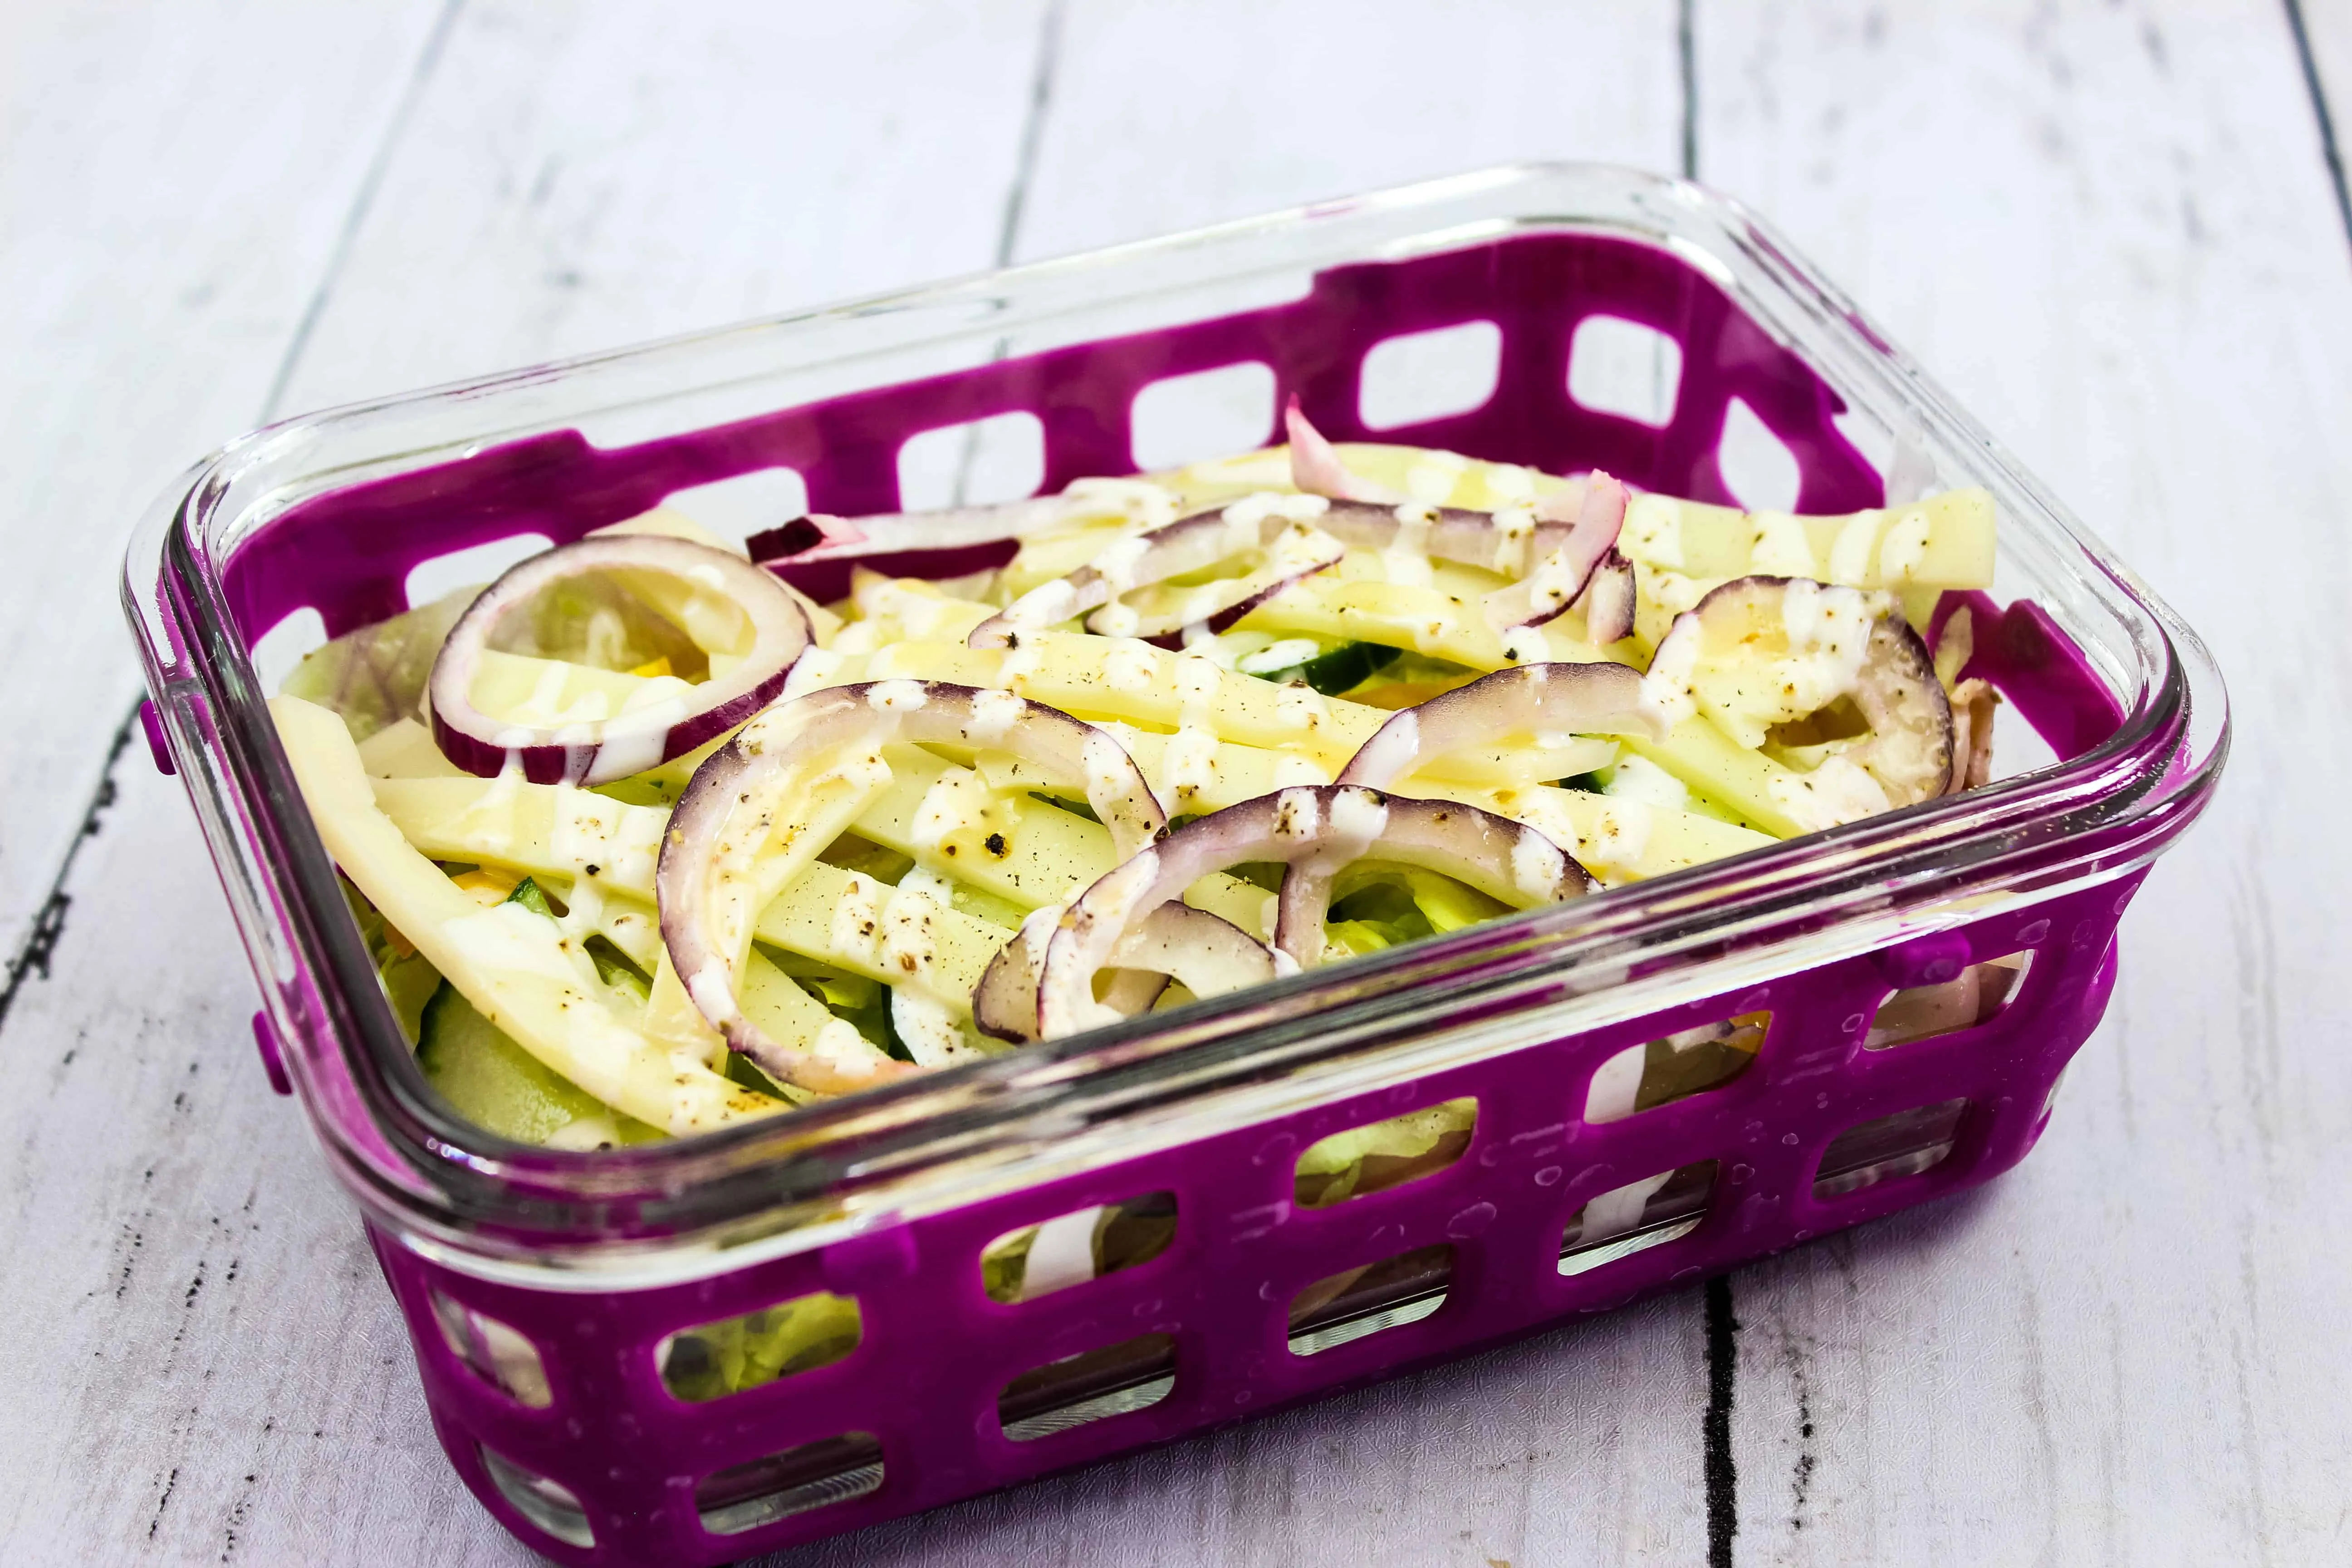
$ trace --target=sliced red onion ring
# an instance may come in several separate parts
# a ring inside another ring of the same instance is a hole
[[[1945,793],[1955,794],[1990,783],[1995,711],[1999,700],[1990,685],[1979,678],[1961,681],[1948,693],[1954,730],[1953,761]]]
[[[1037,998],[1040,1032],[1045,1038],[1060,1037],[1111,1020],[1114,1016],[1093,998],[1094,978],[1101,969],[1115,963],[1122,937],[1202,876],[1245,863],[1328,856],[1342,862],[1377,851],[1381,858],[1453,875],[1520,908],[1580,896],[1592,885],[1581,867],[1541,834],[1467,805],[1394,797],[1356,786],[1300,786],[1282,790],[1200,818],[1150,849],[1132,857],[1093,884],[1060,918],[1048,947]],[[1276,944],[1297,963],[1301,933],[1284,931]],[[1311,959],[1321,959],[1318,929]]]
[[[663,939],[671,961],[692,1002],[738,1051],[783,1080],[839,1093],[845,1070],[840,1061],[774,1040],[741,1014],[736,967],[753,917],[740,889],[731,892],[731,905],[719,907],[720,882],[740,880],[740,872],[720,863],[738,847],[731,833],[740,822],[764,839],[773,824],[789,821],[795,799],[816,777],[860,753],[895,741],[1018,750],[1050,776],[1079,784],[1123,856],[1151,844],[1166,817],[1136,764],[1108,734],[1060,711],[1005,691],[905,679],[831,688],[784,702],[760,715],[698,767],[670,818],[656,869],[656,889]],[[847,1089],[870,1084],[877,1068],[862,1062],[863,1075]],[[735,928],[723,933],[712,928],[722,912]]]
[[[1558,616],[1584,595],[1597,567],[1613,552],[1630,498],[1622,483],[1596,469],[1587,478],[1574,526],[1542,558],[1538,565],[1520,580],[1485,596],[1482,606],[1488,624],[1498,631],[1542,624]]]
[[[478,776],[496,777],[515,759],[530,782],[596,784],[628,776],[688,752],[744,721],[781,693],[793,666],[814,640],[807,616],[790,593],[766,573],[730,552],[677,538],[646,534],[596,535],[543,552],[514,566],[481,593],[451,629],[435,662],[428,687],[436,741],[451,762]],[[680,695],[609,719],[549,726],[517,725],[476,709],[470,695],[484,649],[502,621],[550,585],[575,576],[613,572],[654,572],[723,595],[744,611],[752,631],[751,647],[733,668]]]
[[[1463,747],[1493,742],[1513,734],[1660,734],[1658,724],[1640,706],[1641,677],[1629,668],[1611,663],[1536,663],[1495,673],[1395,713],[1361,746],[1339,775],[1336,784],[1386,789],[1425,763]],[[1318,944],[1332,888],[1346,861],[1312,858],[1293,862],[1283,877],[1277,943],[1304,963],[1319,960],[1306,953]]]
[[[1273,978],[1277,971],[1273,952],[1238,927],[1209,912],[1173,900],[1154,910],[1121,939],[1110,961],[1120,971],[1102,1005],[1120,1016],[1134,1016],[1149,1009],[1171,977],[1200,996],[1217,994]],[[1040,908],[991,964],[974,994],[975,1026],[995,1037],[1020,1043],[1038,1038],[1036,1006],[1044,949],[1064,911],[1060,905]]]
[[[1635,670],[1614,663],[1545,662],[1498,671],[1394,713],[1353,755],[1335,782],[1381,789],[1406,778],[1423,764],[1461,748],[1496,742],[1510,735],[1642,734],[1663,738],[1658,724],[1640,707],[1641,678]]]
[[[1790,622],[1792,587],[1826,603],[1831,595],[1852,595],[1874,608],[1874,617],[1848,694],[1871,732],[1837,754],[1870,773],[1894,807],[1918,803],[1948,792],[1955,763],[1955,724],[1951,702],[1936,675],[1933,658],[1921,638],[1895,612],[1892,599],[1799,579],[1751,575],[1721,584],[1677,619],[1652,659],[1652,675],[1669,666],[1668,685],[1686,682],[1688,671],[1704,654],[1706,634],[1711,630],[1737,640],[1759,621]],[[1645,705],[1653,713],[1664,713],[1673,693],[1646,693]]]
[[[1329,504],[1319,498],[1265,492],[1108,544],[1088,565],[1030,591],[971,632],[967,644],[975,648],[1013,647],[1024,631],[1039,631],[1105,607],[1131,588],[1210,567],[1244,551],[1267,550],[1276,557],[1267,564],[1277,580],[1269,585],[1239,588],[1258,597],[1337,562],[1339,552],[1317,548],[1308,528],[1318,525]],[[1112,636],[1139,636],[1139,628],[1089,621],[1089,628]],[[1203,616],[1182,617],[1150,635],[1161,635]],[[1280,546],[1296,531],[1300,547],[1286,552]]]

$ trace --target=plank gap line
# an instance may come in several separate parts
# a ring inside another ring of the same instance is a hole
[[[1705,1289],[1705,1322],[1707,1377],[1707,1399],[1703,1420],[1703,1442],[1709,1568],[1734,1568],[1734,1540],[1738,1531],[1736,1465],[1732,1444],[1731,1421],[1735,1399],[1738,1362],[1737,1335],[1740,1326],[1734,1313],[1730,1278],[1722,1275],[1707,1281]]]
[[[2352,191],[2347,191],[2346,174],[2327,96],[2311,47],[2301,0],[2284,0],[2301,69],[2313,107],[2324,156],[2339,216],[2348,242],[2352,242]]]
[[[70,897],[65,888],[83,847],[100,831],[104,816],[119,798],[115,774],[138,721],[135,703],[114,730],[98,784],[62,858],[57,875],[23,942],[7,962],[4,980],[0,980],[0,1029],[4,1029],[10,1012],[29,976],[47,977],[53,954],[64,931]]]
[[[1014,169],[992,258],[994,268],[1003,269],[1012,263],[1040,152],[1045,125],[1052,103],[1059,58],[1065,0],[1050,0],[1040,20],[1038,45]],[[976,425],[967,428],[961,447],[950,504],[966,505],[969,483],[977,455],[979,436]],[[1001,361],[1009,351],[1009,340],[999,340],[991,357]]]
[[[409,122],[441,59],[465,0],[445,0],[356,192],[321,274],[281,358],[261,408],[260,422],[266,425],[277,416],[283,396],[346,264],[360,230],[373,206],[393,155],[404,139]]]

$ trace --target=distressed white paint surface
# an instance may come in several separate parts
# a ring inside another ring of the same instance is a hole
[[[1743,1562],[2326,1562],[2352,1556],[2341,1456],[2352,1450],[2352,1363],[2339,1330],[2352,1223],[2326,1173],[2352,1126],[2352,1089],[2330,978],[2345,971],[2344,889],[2352,841],[2334,783],[2352,763],[2352,650],[2339,606],[2352,567],[2341,516],[2352,474],[2340,435],[2352,413],[2352,268],[2284,12],[2274,4],[1887,8],[1877,20],[1807,6],[1727,7],[1700,32],[1701,173],[1751,200],[1856,295],[2207,637],[2230,682],[2238,731],[2230,776],[2210,816],[2158,869],[2124,926],[2122,982],[2109,1022],[2078,1062],[2042,1150],[1984,1194],[1780,1258],[1738,1279]]]
[[[129,710],[140,681],[116,604],[121,545],[132,524],[185,464],[268,416],[274,381],[341,238],[345,216],[391,127],[440,10],[439,0],[373,0],[323,6],[299,0],[82,5],[36,2],[0,6],[0,473],[6,474],[5,564],[0,578],[0,953],[22,946],[98,779],[107,735]]]
[[[1773,216],[2212,638],[2239,708],[2238,757],[2214,815],[2158,872],[2129,921],[2118,1000],[2033,1161],[1989,1191],[1821,1245],[1737,1276],[1739,1563],[2342,1562],[2352,1403],[2335,1326],[2349,1237],[2326,1178],[2352,1121],[2327,982],[2343,968],[2347,683],[2340,433],[2352,416],[2352,265],[2285,15],[2270,5],[1699,5],[1695,26],[1700,174]],[[1231,5],[1074,6],[1055,32],[1036,5],[868,6],[836,23],[747,3],[689,7],[464,5],[420,76],[436,6],[331,6],[215,29],[192,7],[12,7],[0,162],[0,370],[20,508],[0,518],[22,570],[0,576],[0,637],[72,655],[1,665],[0,940],[17,952],[131,689],[107,580],[131,510],[203,445],[255,418],[284,365],[289,410],[987,264],[1000,250],[1041,255],[1518,155],[1587,155],[1674,167],[1684,106],[1673,7]],[[391,1304],[291,1106],[267,1095],[246,1038],[253,993],[184,802],[134,744],[66,887],[74,902],[47,976],[29,972],[0,1025],[0,1241],[15,1328],[1,1349],[0,1561],[528,1562],[470,1501],[438,1456]],[[1303,1411],[810,1550],[802,1563],[1339,1563],[1704,1562],[1705,1331],[1693,1293]],[[1041,59],[1052,64],[1028,184],[1018,182]],[[2342,22],[2312,8],[2321,64],[2341,58]]]

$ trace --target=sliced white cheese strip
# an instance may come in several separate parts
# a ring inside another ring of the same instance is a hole
[[[1651,493],[1635,496],[1630,505],[1619,545],[1637,564],[1705,581],[1721,581],[1754,574],[1786,576],[1801,575],[1855,588],[1986,588],[1991,586],[1996,528],[1993,498],[1981,488],[1944,492],[1902,506],[1837,516],[1754,513]]]
[[[481,908],[406,839],[377,805],[348,731],[333,711],[283,696],[270,703],[297,778],[330,854],[372,903],[489,1020],[545,1065],[618,1110],[682,1134],[776,1110],[782,1103],[738,1087],[687,1054],[662,1049],[615,1011],[601,985],[583,984],[565,954],[561,930],[545,920],[500,928],[487,944]]]

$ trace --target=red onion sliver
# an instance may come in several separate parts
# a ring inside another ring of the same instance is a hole
[[[1285,410],[1285,421],[1296,488],[1305,493],[1382,505],[1394,505],[1408,499],[1347,469],[1334,447],[1305,416],[1299,398],[1294,394]]]
[[[1808,599],[1799,617],[1809,622],[1824,620],[1842,603],[1872,620],[1850,695],[1871,732],[1838,754],[1871,773],[1893,807],[1916,803],[1947,793],[1956,763],[1956,732],[1951,701],[1937,677],[1932,657],[1916,631],[1900,617],[1890,596],[1797,578],[1754,575],[1727,581],[1707,593],[1694,608],[1678,616],[1653,656],[1644,685],[1643,709],[1658,716],[1688,710],[1692,676],[1706,656],[1710,632],[1737,642],[1759,621],[1790,625],[1797,592]],[[1957,757],[1964,772],[1969,759]]]
[[[435,739],[450,761],[477,776],[496,777],[516,760],[530,782],[598,784],[639,773],[693,750],[751,717],[782,692],[793,666],[814,640],[806,614],[782,584],[739,555],[685,540],[649,534],[596,535],[543,552],[514,566],[481,593],[454,626],[436,658],[428,685]],[[551,584],[577,575],[614,571],[657,573],[721,594],[743,611],[752,628],[752,646],[734,668],[676,697],[604,720],[551,726],[517,725],[475,708],[471,693],[484,649],[501,620]]]
[[[1523,732],[1570,734],[1657,733],[1657,725],[1640,707],[1641,678],[1631,668],[1612,663],[1539,663],[1500,671],[1395,713],[1358,751],[1338,776],[1337,784],[1384,788],[1408,777],[1423,763],[1462,748]],[[1345,864],[1314,858],[1294,862],[1284,876],[1278,943],[1304,963],[1319,941],[1333,883]]]
[[[1546,662],[1498,671],[1394,713],[1355,753],[1335,782],[1382,789],[1403,779],[1425,763],[1456,750],[1526,731],[1545,735],[1660,733],[1654,721],[1640,707],[1641,676],[1630,668],[1609,662]]]
[[[1298,786],[1279,791],[1200,818],[1100,878],[1061,918],[1048,945],[1037,1001],[1041,1036],[1055,1039],[1112,1020],[1092,994],[1095,974],[1115,962],[1122,937],[1202,876],[1244,863],[1328,857],[1341,863],[1369,855],[1452,875],[1520,907],[1580,896],[1591,886],[1584,869],[1543,835],[1475,808],[1449,802],[1412,800],[1355,786]],[[1278,933],[1277,945],[1297,963],[1297,933]]]
[[[1277,969],[1273,952],[1245,931],[1211,913],[1172,900],[1154,910],[1121,939],[1111,958],[1121,973],[1102,1002],[1108,1011],[1129,1017],[1148,1010],[1172,976],[1202,997],[1274,979]],[[1044,947],[1064,910],[1048,905],[1036,911],[990,965],[974,994],[974,1023],[983,1032],[1001,1039],[1023,1043],[1038,1037],[1036,1007]]]
[[[1482,605],[1488,624],[1498,631],[1544,624],[1564,612],[1584,594],[1596,568],[1613,552],[1629,500],[1624,485],[1597,469],[1587,478],[1574,526],[1524,578],[1486,595]]]
[[[1573,607],[1584,615],[1587,624],[1587,641],[1596,647],[1604,647],[1633,635],[1635,626],[1636,581],[1632,562],[1612,544],[1593,570]]]

